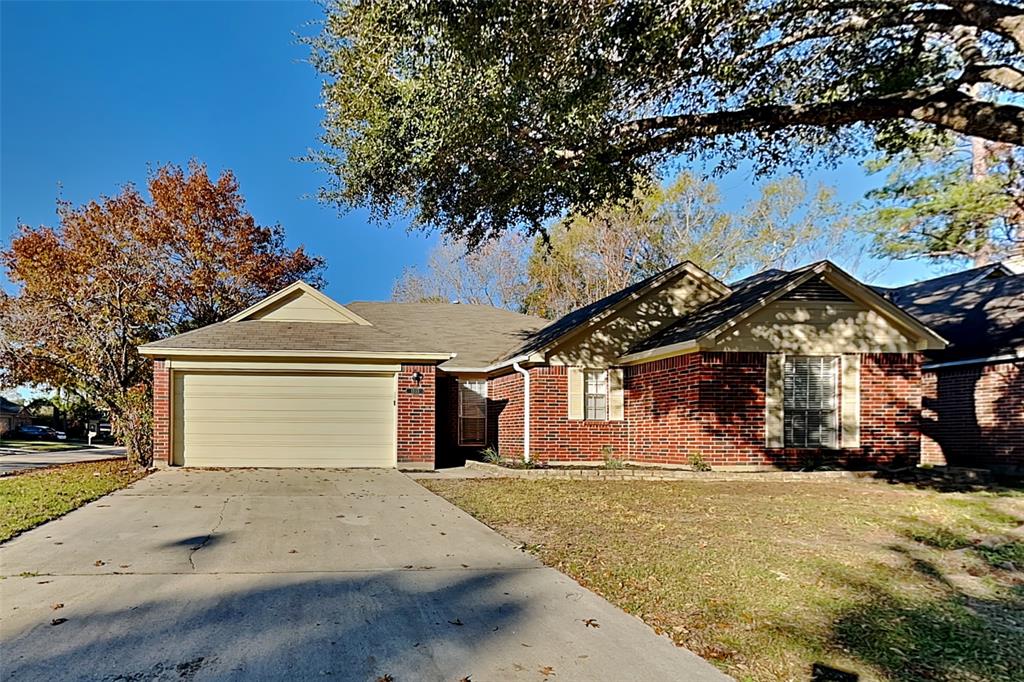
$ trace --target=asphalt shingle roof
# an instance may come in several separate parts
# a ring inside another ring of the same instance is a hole
[[[1024,275],[990,276],[994,269],[990,266],[965,271],[893,289],[880,289],[881,293],[935,331],[950,343],[945,350],[926,352],[931,359],[939,361],[951,361],[1005,354],[1024,351]]]
[[[449,369],[487,366],[499,355],[513,345],[518,345],[549,322],[543,319],[483,305],[430,303],[353,302],[345,307],[369,321],[371,325],[251,320],[218,323],[149,344],[147,348],[262,351],[276,350],[417,353],[456,353],[456,357],[442,364],[442,368]]]
[[[531,338],[550,321],[539,317],[524,315],[503,309],[485,305],[440,303],[402,303],[357,301],[344,306],[369,321],[378,328],[393,334],[414,338],[426,345],[457,353],[456,357],[440,365],[441,369],[480,368],[489,365],[505,351]]]

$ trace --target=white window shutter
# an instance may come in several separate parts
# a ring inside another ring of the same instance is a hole
[[[609,389],[609,420],[624,420],[624,386],[623,369],[608,369]]]
[[[843,354],[841,358],[841,409],[840,413],[841,429],[841,448],[860,448],[860,380],[861,356],[856,354]]]
[[[582,369],[577,367],[568,367],[568,419],[579,420],[584,419],[584,373]]]
[[[765,448],[782,448],[784,444],[784,388],[785,354],[767,354],[766,359],[765,409]]]

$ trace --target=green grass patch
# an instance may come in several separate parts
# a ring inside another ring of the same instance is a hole
[[[16,475],[0,478],[0,543],[18,534],[69,512],[84,504],[123,487],[144,476],[145,472],[136,470],[122,460],[77,463],[30,471]]]
[[[1024,643],[1023,566],[1016,563],[1021,544],[1010,533],[1024,521],[1024,497],[976,493],[950,493],[865,482],[641,482],[475,479],[425,481],[426,485],[537,554],[546,563],[557,568],[741,680],[809,679],[813,663],[857,673],[861,680],[1015,680]]]
[[[75,441],[50,441],[28,440],[0,439],[0,448],[13,448],[22,449],[35,452],[56,452],[85,449],[90,449],[94,447],[89,445],[85,442]]]

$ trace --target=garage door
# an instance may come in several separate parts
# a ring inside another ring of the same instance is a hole
[[[175,375],[174,462],[188,466],[216,467],[395,467],[396,430],[395,421],[395,380],[393,374],[308,374],[186,373]]]

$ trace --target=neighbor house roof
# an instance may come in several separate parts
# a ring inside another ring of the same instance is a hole
[[[24,409],[23,405],[17,403],[0,396],[0,414],[12,414],[17,415]]]
[[[509,348],[521,344],[549,324],[548,320],[485,305],[442,303],[400,303],[355,301],[344,306],[372,323],[375,328],[416,340],[424,345],[456,353],[455,357],[439,365],[443,370],[478,369],[490,365],[493,360]]]
[[[888,298],[917,317],[949,341],[947,349],[928,352],[929,358],[942,362],[1006,355],[1024,355],[1024,275],[1014,275],[1004,267],[996,265],[973,269],[920,282],[902,287],[882,290]]]

